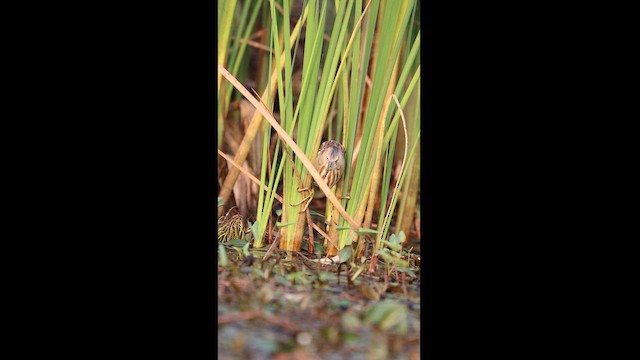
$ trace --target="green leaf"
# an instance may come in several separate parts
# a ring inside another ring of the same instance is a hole
[[[227,246],[239,247],[243,247],[249,243],[245,240],[243,239],[233,239],[235,240],[231,240],[226,243]]]
[[[258,249],[254,248],[253,247],[250,251],[252,255],[256,258],[263,258],[266,253],[267,249],[265,248]]]
[[[379,324],[380,328],[383,330],[389,330],[395,326],[407,321],[407,310],[405,306],[400,304],[395,304],[387,313]]]
[[[314,241],[314,253],[319,256],[320,256],[325,253],[325,247],[323,243]]]
[[[394,306],[394,302],[391,300],[384,300],[374,304],[368,309],[365,314],[364,320],[369,323],[374,324],[378,324],[383,320],[385,315],[389,312],[390,308]]]
[[[236,252],[241,260],[244,258],[242,254],[242,249],[238,247],[234,246],[233,248]]]
[[[348,331],[354,332],[359,330],[361,325],[360,323],[360,319],[355,315],[347,312],[342,315],[341,319],[341,323],[343,327],[344,328]]]
[[[362,228],[359,228],[356,232],[359,234],[378,234],[379,232],[378,230]]]
[[[357,269],[351,278],[351,281],[354,282],[361,273],[365,270],[366,266],[367,265],[363,265],[358,268]],[[351,266],[354,268],[356,268],[356,266],[354,265]]]
[[[339,262],[342,263],[346,262],[347,261],[351,258],[353,254],[353,250],[351,246],[345,246],[344,248],[339,251]]]
[[[253,235],[254,239],[258,239],[259,233],[259,222],[257,219],[251,226],[251,228],[250,228]]]
[[[324,218],[326,216],[324,215],[319,213],[313,210],[309,209],[310,216],[311,215],[316,216]]]
[[[222,197],[218,197],[218,207],[224,206],[224,202]]]
[[[382,258],[384,262],[390,265],[393,264],[397,264],[398,266],[402,266],[406,267],[409,265],[407,261],[399,258],[400,257],[390,255],[389,250],[390,249],[385,248],[378,252],[378,255]]]
[[[372,324],[377,324],[383,330],[387,330],[406,322],[408,312],[406,306],[392,300],[384,300],[373,305],[365,314],[365,321]]]
[[[410,268],[404,267],[399,267],[397,268],[398,272],[402,272],[407,274],[411,277],[415,278],[416,276],[416,274]]]
[[[299,284],[305,285],[310,283],[310,281],[307,277],[307,275],[303,272],[296,272],[285,275],[285,277],[288,281],[295,282]]]
[[[402,247],[402,246],[396,243],[388,241],[381,239],[381,243],[385,244],[389,249],[396,251],[401,251]],[[392,234],[392,238],[394,235],[395,234]]]
[[[224,246],[221,244],[219,244],[218,253],[219,251],[220,266],[226,267],[228,263],[228,260]]]

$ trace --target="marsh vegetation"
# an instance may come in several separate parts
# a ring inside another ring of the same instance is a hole
[[[218,197],[218,353],[220,358],[337,359],[419,358],[420,248],[420,3],[414,0],[268,1],[225,0],[218,3],[218,178],[220,190]],[[334,139],[345,148],[344,168],[339,181],[329,188],[317,158],[321,144]]]

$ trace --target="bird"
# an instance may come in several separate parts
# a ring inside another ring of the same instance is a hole
[[[346,149],[340,142],[333,140],[329,140],[322,143],[320,147],[316,158],[314,161],[314,166],[329,188],[331,188],[341,180],[344,174],[346,159]],[[314,198],[320,198],[324,196],[323,192],[315,192],[315,187],[319,187],[315,179],[313,179],[313,183],[314,187],[310,189],[311,193],[296,204],[291,204],[295,206],[305,202],[307,202],[300,212],[304,212]],[[298,191],[310,190],[307,188],[298,189]],[[344,198],[350,198],[347,196]]]
[[[316,169],[324,180],[328,187],[331,188],[341,180],[344,174],[345,165],[346,149],[338,141],[330,140],[321,144],[315,162]],[[314,178],[314,184],[317,188],[318,186]]]

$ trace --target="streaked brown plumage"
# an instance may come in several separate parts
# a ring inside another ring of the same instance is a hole
[[[341,180],[344,174],[346,158],[346,150],[340,143],[334,140],[330,140],[321,144],[319,151],[314,163],[316,169],[325,181],[329,188],[331,188]],[[310,189],[298,189],[298,191],[310,191],[310,194],[297,203],[291,206],[296,206],[305,202],[306,203],[300,212],[304,212],[314,198],[319,198],[325,195],[323,192],[315,192],[313,187]],[[313,184],[317,187],[318,186],[314,178]],[[347,196],[342,198],[349,198],[348,194]]]
[[[332,188],[336,183],[342,179],[344,172],[346,150],[340,143],[334,140],[330,140],[321,144],[315,163],[316,169],[325,180],[329,188]],[[317,185],[314,179],[314,185]]]

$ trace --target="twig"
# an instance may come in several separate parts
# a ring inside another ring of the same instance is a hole
[[[408,335],[405,341],[407,342],[405,343],[419,342],[420,340],[420,335],[419,333],[417,334],[412,334]]]
[[[303,258],[308,261],[310,261],[312,260],[303,255],[300,251],[296,251],[295,253]]]
[[[263,28],[257,31],[248,38],[252,39],[255,39],[260,37],[264,35],[266,31],[267,30]]]
[[[273,242],[265,254],[262,260],[264,261],[264,260],[268,259],[269,255],[270,255],[274,248],[276,248],[279,242],[280,238],[279,235]]]
[[[338,249],[338,247],[332,239],[319,227],[314,223],[312,223],[313,228],[315,229],[324,237],[337,249]]]
[[[313,248],[314,238],[312,224],[313,223],[310,216],[309,210],[308,207],[305,211],[307,220],[308,230],[308,237],[309,235],[308,244],[308,249],[309,253],[314,254],[314,246]]]
[[[301,331],[302,329],[298,326],[290,321],[279,318],[275,316],[263,313],[261,309],[255,309],[239,313],[219,315],[218,318],[218,325],[228,324],[233,322],[250,320],[256,318],[260,318],[266,321],[291,331]]]
[[[402,280],[402,288],[404,296],[407,297],[406,279],[406,273],[404,272],[403,271],[401,276]]]
[[[316,263],[316,261],[310,259],[301,253],[302,252],[297,251],[296,254],[306,260],[301,262],[311,270],[316,270],[316,267],[312,265],[307,264],[310,263]],[[318,265],[319,267],[319,262]]]
[[[236,39],[235,36],[231,36],[231,39],[241,42],[247,43],[249,46],[271,53],[275,52],[270,48],[258,42],[252,40],[241,38]]]
[[[259,186],[260,186],[261,182],[250,172],[242,167],[229,156],[218,149],[218,153],[224,158],[232,165],[237,168],[243,174],[248,178]],[[283,203],[282,197],[276,193],[274,193],[275,199],[282,203]],[[265,191],[269,191],[269,188],[266,184],[262,186]]]
[[[281,15],[284,15],[284,10],[280,4],[276,2],[273,2],[273,4],[278,12],[280,12]]]
[[[226,324],[239,321],[248,320],[255,318],[260,316],[262,312],[260,309],[256,309],[252,310],[239,313],[218,315],[218,325]]]
[[[372,82],[368,75],[367,75],[365,79],[366,86],[367,85],[370,89],[372,86]]]
[[[262,313],[260,317],[266,321],[291,331],[300,331],[303,329],[302,328],[293,323],[278,317]]]

